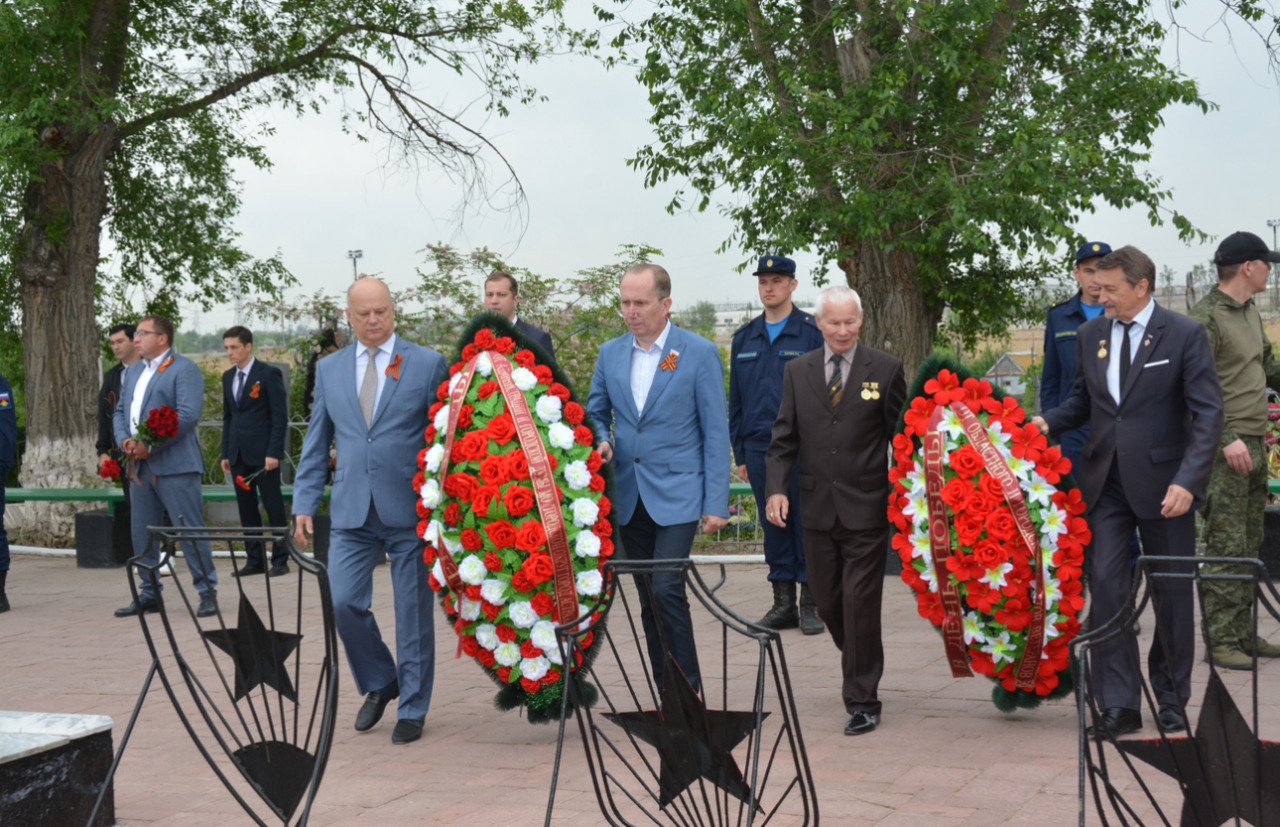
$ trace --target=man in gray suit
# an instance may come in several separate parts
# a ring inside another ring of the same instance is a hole
[[[405,744],[420,738],[430,702],[434,675],[434,633],[429,571],[422,561],[413,481],[429,407],[448,371],[444,358],[435,351],[408,343],[395,335],[395,306],[384,282],[364,277],[349,288],[347,314],[357,342],[317,363],[314,406],[294,486],[295,541],[308,546],[327,475],[330,443],[336,439],[338,460],[330,502],[332,534],[328,561],[336,624],[359,692],[367,696],[354,724],[357,731],[367,731],[377,723],[391,699],[400,699],[392,743]],[[395,607],[397,652],[394,658],[383,640],[371,608],[373,572],[384,546],[391,562]]]
[[[1085,322],[1077,333],[1076,376],[1072,393],[1062,404],[1033,420],[1043,431],[1054,435],[1090,424],[1077,474],[1093,534],[1090,624],[1096,630],[1126,608],[1132,579],[1129,546],[1135,527],[1141,535],[1143,554],[1195,558],[1195,508],[1200,508],[1224,424],[1224,408],[1214,360],[1205,328],[1197,320],[1161,308],[1151,297],[1157,271],[1149,256],[1128,245],[1102,257],[1096,264],[1105,316]],[[1159,708],[1157,724],[1165,734],[1186,729],[1185,704],[1189,698],[1195,641],[1192,581],[1155,579],[1156,630],[1148,658],[1149,677]],[[1095,695],[1105,711],[1102,720],[1089,730],[1096,737],[1122,735],[1142,728],[1140,676],[1129,660],[1137,645],[1131,628],[1125,628],[1120,636],[1094,650],[1092,668]],[[1173,570],[1190,574],[1190,565]]]
[[[131,526],[134,551],[147,566],[159,563],[159,547],[148,537],[147,526],[163,525],[166,511],[176,526],[204,527],[201,476],[206,468],[195,430],[203,409],[204,379],[198,365],[173,351],[174,325],[163,316],[147,316],[139,322],[134,333],[140,360],[127,368],[122,379],[120,398],[113,417],[114,436],[124,455],[131,460]],[[197,613],[202,618],[217,613],[216,595],[217,577],[208,541],[185,544],[184,552],[200,601]],[[139,424],[147,421],[150,412],[166,406],[177,412],[178,435],[151,447],[137,437]],[[158,580],[142,575],[138,599],[114,613],[119,618],[157,610]]]

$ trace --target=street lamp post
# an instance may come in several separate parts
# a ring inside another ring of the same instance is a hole
[[[347,251],[347,257],[351,259],[353,271],[353,281],[358,280],[357,262],[363,255],[362,250],[357,249]]]
[[[1273,263],[1272,268],[1273,294],[1273,307],[1280,306],[1280,269]],[[1277,228],[1280,228],[1280,219],[1271,219],[1266,221],[1268,227],[1272,229],[1273,233],[1273,250],[1277,249]]]

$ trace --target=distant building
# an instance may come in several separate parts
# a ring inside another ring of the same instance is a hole
[[[998,386],[1007,394],[1020,397],[1025,393],[1026,385],[1026,373],[1034,359],[1034,352],[1007,352],[996,361],[983,377],[994,386]]]

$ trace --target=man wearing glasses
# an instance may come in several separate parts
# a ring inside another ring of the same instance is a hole
[[[204,391],[203,374],[194,362],[173,352],[174,325],[163,316],[146,316],[138,324],[134,335],[140,359],[126,369],[113,421],[115,438],[130,465],[128,470],[133,488],[131,495],[131,525],[135,555],[141,553],[143,565],[153,566],[159,562],[159,547],[148,537],[147,526],[164,524],[166,510],[176,526],[204,527],[201,479],[205,467],[195,428],[202,412]],[[184,551],[200,601],[196,615],[203,618],[217,614],[216,590],[217,578],[209,542],[184,543]],[[146,422],[151,412],[166,406],[178,414],[178,435],[150,447],[138,437],[139,424]],[[137,600],[114,613],[119,618],[157,610],[159,582],[142,574]]]

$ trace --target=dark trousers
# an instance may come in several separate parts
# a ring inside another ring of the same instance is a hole
[[[787,526],[781,529],[762,517],[764,555],[769,568],[768,581],[807,583],[802,524],[800,514],[798,472],[794,472],[788,494],[789,506]],[[766,498],[765,492],[766,472],[765,456],[767,445],[759,450],[747,448],[746,465],[749,479],[760,515],[764,515]]]
[[[700,677],[688,600],[682,577],[674,573],[654,574],[649,584],[640,575],[636,578],[641,608],[641,617],[655,682],[661,687],[664,673],[665,651],[669,650],[695,690],[700,688]],[[646,509],[642,499],[638,499],[635,511],[630,522],[619,529],[626,558],[632,560],[676,560],[688,558],[699,521],[665,526],[656,523]]]
[[[5,502],[4,498],[7,478],[9,470],[8,466],[0,465],[0,572],[7,572],[10,568],[10,549],[6,530],[4,526]]]
[[[264,471],[248,483],[251,488],[246,491],[236,484],[235,491],[241,526],[257,528],[263,525],[258,502],[259,493],[268,516],[269,526],[288,528],[288,523],[281,488],[281,476],[279,467],[271,471]],[[246,544],[246,563],[251,566],[264,567],[264,553],[263,542],[249,540]],[[288,562],[288,550],[278,541],[273,544],[271,561],[274,566]],[[255,466],[238,463],[231,463],[233,477],[246,477],[257,472],[263,466]]]
[[[1195,540],[1194,511],[1173,519],[1139,520],[1130,507],[1116,474],[1110,475],[1094,508],[1088,516],[1093,533],[1090,628],[1095,630],[1127,608],[1132,582],[1129,547],[1135,528],[1140,533],[1144,555],[1188,557],[1189,565],[1172,568],[1186,574],[1194,562]],[[1153,578],[1153,597],[1156,620],[1155,636],[1148,654],[1148,674],[1158,704],[1184,704],[1190,698],[1190,676],[1194,659],[1193,581]],[[1125,626],[1122,635],[1092,650],[1091,671],[1094,694],[1102,708],[1141,709],[1141,686],[1136,639],[1130,626]],[[1168,565],[1151,571],[1170,570]]]
[[[889,526],[862,530],[848,529],[837,520],[835,527],[825,531],[806,530],[804,534],[808,580],[819,614],[841,654],[843,700],[848,714],[859,711],[879,716],[882,706],[877,693],[884,666],[881,624],[881,609],[888,549]]]

